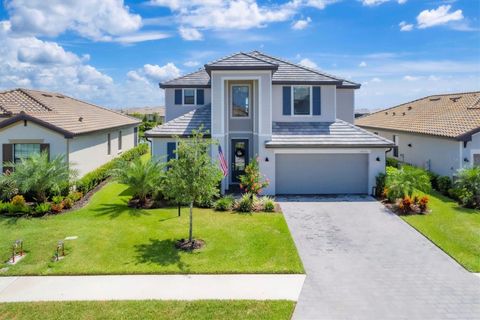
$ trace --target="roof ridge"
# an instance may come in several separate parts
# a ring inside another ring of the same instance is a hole
[[[203,65],[207,65],[216,63],[222,60],[230,58],[238,54],[240,54],[243,52],[239,51],[237,52],[236,52],[232,54],[224,56],[215,60],[209,62]]]
[[[41,105],[43,107],[48,111],[53,111],[53,109],[49,107],[29,94],[29,93],[26,91],[30,89],[18,88],[17,90],[21,92],[25,95],[30,99]],[[38,90],[33,90],[31,91],[41,92],[43,92]]]
[[[341,81],[347,81],[355,84],[359,84],[342,78],[339,78],[333,75],[320,70],[315,69],[304,66],[284,59],[266,54],[258,50],[255,50],[251,53],[255,52],[259,54],[270,58],[276,60],[301,68],[308,71],[313,72],[320,75],[329,77],[336,80]]]
[[[256,57],[245,52],[241,52],[241,54],[243,54],[249,57],[266,63],[270,64],[274,66],[278,66],[278,64],[267,61],[258,57]]]

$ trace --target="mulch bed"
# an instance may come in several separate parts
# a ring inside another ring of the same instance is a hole
[[[106,179],[84,195],[81,199],[74,203],[74,205],[69,209],[63,210],[62,213],[67,213],[74,210],[80,209],[86,206],[89,202],[92,196],[98,191],[103,188],[106,184],[110,182],[110,179]]]
[[[205,241],[204,241],[200,239],[195,239],[191,242],[186,239],[182,239],[178,241],[177,241],[175,245],[176,248],[185,251],[192,251],[196,249],[200,249],[205,246]]]

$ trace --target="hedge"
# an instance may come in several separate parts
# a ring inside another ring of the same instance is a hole
[[[77,181],[76,186],[77,190],[85,194],[94,188],[103,181],[110,177],[110,171],[114,168],[116,164],[120,159],[130,161],[147,153],[149,149],[147,144],[141,144],[123,153],[118,157],[90,172],[85,175]]]

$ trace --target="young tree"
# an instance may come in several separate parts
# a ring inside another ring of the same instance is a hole
[[[177,203],[188,203],[190,212],[189,235],[189,243],[193,246],[193,206],[195,202],[201,199],[210,198],[219,194],[218,186],[223,176],[217,164],[213,162],[209,154],[209,149],[215,143],[210,139],[204,138],[203,127],[196,131],[194,131],[191,138],[184,139],[180,139],[176,150],[177,158],[171,159],[168,163],[169,168],[166,173],[165,193],[167,197],[173,200]]]
[[[119,182],[128,185],[133,193],[133,198],[138,198],[140,207],[141,206],[145,205],[148,195],[152,195],[156,190],[160,189],[164,175],[163,166],[158,161],[150,160],[144,161],[139,157],[131,161],[120,160],[115,168],[111,172],[114,179]]]
[[[59,155],[49,161],[48,153],[44,152],[40,154],[35,154],[28,158],[24,159],[19,163],[11,163],[7,165],[13,168],[13,172],[9,175],[2,177],[12,182],[22,194],[33,193],[36,201],[40,203],[47,201],[48,193],[59,193],[66,182],[71,182],[77,175],[77,171],[70,169],[68,163],[63,155]]]
[[[244,175],[240,176],[240,186],[245,192],[250,194],[253,200],[253,195],[257,195],[261,192],[263,188],[267,187],[269,184],[269,179],[264,177],[260,172],[259,168],[258,157],[254,157],[248,165],[246,166]]]

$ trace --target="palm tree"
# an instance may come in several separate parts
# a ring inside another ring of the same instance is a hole
[[[143,161],[142,158],[137,158],[129,162],[122,160],[119,161],[117,166],[112,170],[112,175],[113,179],[122,184],[128,185],[133,193],[133,197],[138,199],[140,205],[145,205],[148,196],[152,194],[157,190],[161,188],[161,184],[164,174],[163,166],[160,162],[152,160]]]
[[[19,192],[24,194],[28,193],[32,193],[36,201],[40,203],[47,201],[48,193],[59,193],[66,182],[71,182],[77,175],[77,171],[70,168],[68,163],[65,159],[65,155],[59,155],[49,161],[49,156],[47,152],[43,152],[40,154],[36,154],[24,159],[19,163],[9,163],[8,166],[13,168],[13,173],[6,175],[1,179],[5,179],[16,186]]]
[[[425,192],[429,192],[431,188],[430,180],[428,174],[424,170],[410,166],[405,165],[401,169],[389,168],[387,172],[386,186],[388,190],[388,196],[390,200],[401,198],[408,196],[412,197],[415,190],[417,190]]]

